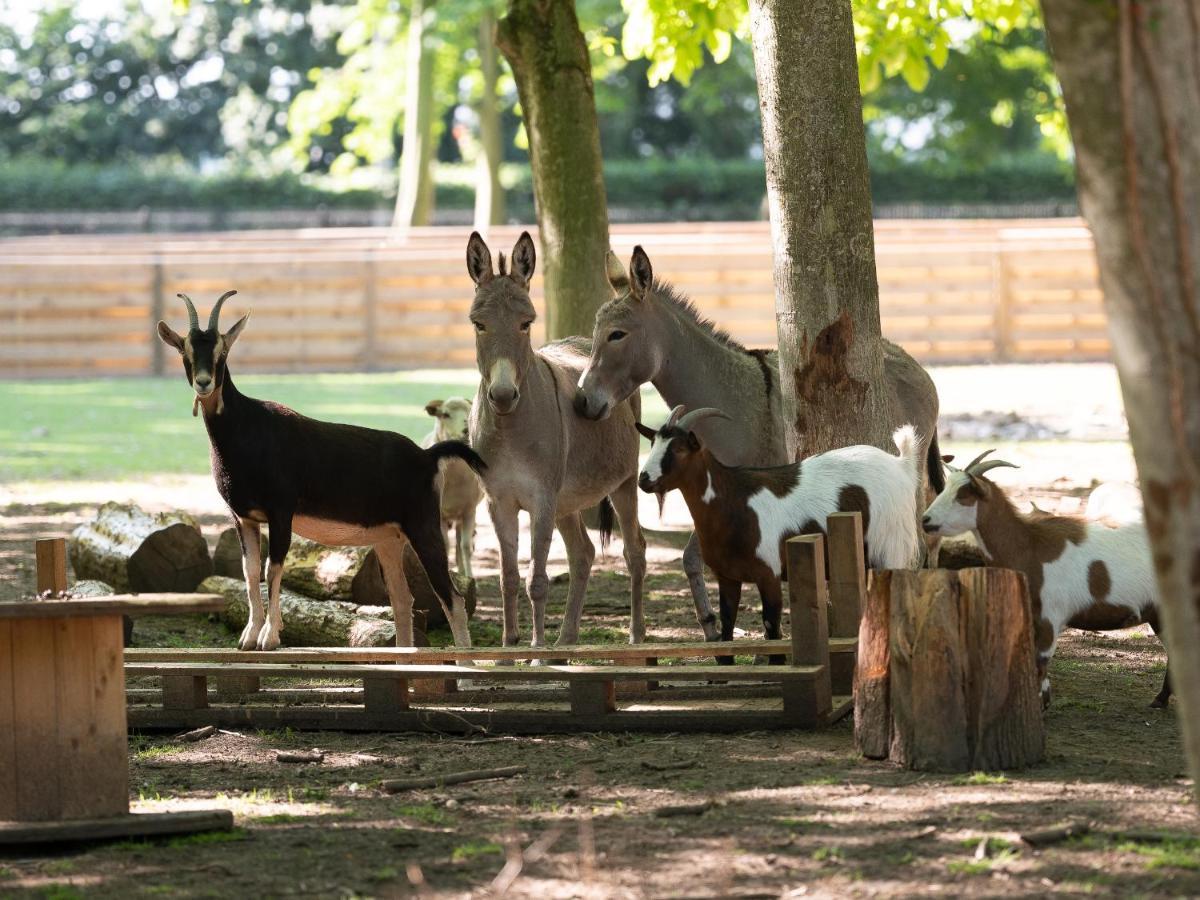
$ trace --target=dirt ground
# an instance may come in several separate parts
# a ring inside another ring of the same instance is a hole
[[[1050,894],[1165,897],[1200,896],[1200,845],[1190,779],[1185,775],[1175,710],[1148,709],[1165,672],[1165,654],[1154,636],[1142,628],[1105,635],[1066,632],[1050,671],[1056,699],[1046,715],[1047,758],[1029,771],[940,776],[915,773],[856,757],[849,720],[817,732],[756,732],[733,735],[595,735],[530,737],[225,731],[191,745],[168,733],[130,735],[131,797],[135,811],[220,807],[234,811],[237,829],[225,834],[0,856],[0,897],[265,896],[363,897],[432,896],[597,897],[661,898],[770,897],[1045,896]],[[1001,410],[991,418],[954,420],[946,450],[967,455],[993,440],[1024,469],[1002,476],[1016,497],[1048,509],[1079,510],[1094,479],[1131,478],[1132,468],[1120,421],[1086,436],[1027,410]],[[0,509],[0,583],[14,596],[31,583],[31,538],[65,531],[116,494],[155,508],[180,506],[198,514],[210,539],[225,523],[208,479],[179,477],[137,484],[11,485]],[[679,507],[668,506],[661,525],[652,502],[641,511],[652,544],[647,612],[651,640],[694,638],[696,629],[678,559],[686,531]],[[627,625],[627,586],[617,546],[599,561],[585,611],[586,640],[622,641]],[[378,788],[382,778],[525,765],[528,773],[509,779],[389,796]],[[137,643],[144,645],[232,644],[232,636],[200,617],[139,621]],[[498,633],[498,593],[495,540],[485,526],[480,535],[478,636],[486,640]],[[1020,834],[1069,819],[1087,820],[1093,833],[1039,851],[1021,843]],[[275,762],[275,749],[323,749],[324,762],[297,766]],[[556,628],[567,585],[558,577],[552,585],[551,628]],[[756,602],[747,593],[740,624],[758,636]],[[552,554],[551,576],[566,569],[557,543]]]

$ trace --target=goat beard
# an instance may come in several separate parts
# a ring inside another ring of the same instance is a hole
[[[663,491],[654,492],[658,502],[659,521],[661,523],[663,516],[665,500],[665,492]]]

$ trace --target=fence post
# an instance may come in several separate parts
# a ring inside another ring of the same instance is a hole
[[[997,243],[993,252],[992,275],[992,289],[994,305],[994,358],[996,362],[1009,362],[1012,357],[1012,318],[1010,280],[1011,274],[1005,250]]]
[[[828,620],[827,616],[828,594],[825,575],[824,536],[817,534],[794,537],[786,542],[787,574],[793,666],[816,666],[819,670],[811,680],[785,682],[783,686],[784,713],[801,727],[812,727],[821,723],[829,714],[832,708]]]
[[[156,255],[153,262],[150,313],[151,373],[156,376],[161,376],[165,374],[165,347],[162,342],[157,336],[157,323],[164,318],[164,274],[161,256]]]
[[[363,369],[370,371],[380,368],[376,361],[378,349],[376,336],[377,320],[377,295],[375,255],[373,251],[366,249],[363,270],[363,314],[364,320]]]
[[[857,638],[866,594],[866,580],[862,520],[859,512],[832,513],[827,519],[828,538],[830,611],[829,635],[836,638]],[[840,652],[831,655],[831,674],[834,693],[838,695],[849,695],[852,691],[855,654]]]

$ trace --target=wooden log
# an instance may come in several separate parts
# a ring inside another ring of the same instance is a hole
[[[220,533],[213,554],[213,574],[235,578],[244,578],[241,545],[236,529],[231,526]],[[268,559],[268,542],[266,528],[260,533],[260,580],[265,579],[265,569]]]
[[[890,720],[889,759],[908,768],[926,771],[962,771],[1018,768],[1034,764],[1044,756],[1044,737],[1034,655],[1032,619],[1024,576],[1010,570],[980,569],[877,573],[861,635],[856,738],[860,751],[877,758],[885,731],[882,722]],[[887,690],[882,690],[880,633],[884,603],[887,608]]]
[[[888,757],[891,739],[891,721],[888,678],[891,571],[874,572],[858,635],[858,650],[854,679],[854,711],[856,748],[863,756],[873,759],[884,759]]]
[[[515,777],[527,773],[527,766],[517,765],[492,769],[474,770],[432,776],[383,780],[380,786],[385,793],[397,793],[413,790],[445,787],[444,786]]]
[[[283,626],[281,638],[285,646],[329,646],[378,647],[395,645],[395,629],[390,608],[358,607],[350,603],[313,599],[282,588],[280,598]],[[226,602],[221,617],[227,626],[237,633],[246,625],[249,614],[244,580],[213,575],[200,584],[199,590],[223,595]],[[263,582],[259,589],[265,604],[269,587]],[[423,632],[414,631],[419,645],[427,642]]]
[[[68,542],[70,560],[77,578],[101,580],[120,592],[190,592],[213,571],[206,543],[194,519],[182,513],[149,514],[134,505],[108,503],[101,507],[93,521],[80,526],[71,535]]]
[[[817,676],[810,680],[783,683],[782,688],[784,713],[801,727],[815,727],[828,717],[832,708],[832,691],[830,667],[828,617],[828,594],[825,570],[824,537],[818,534],[793,537],[786,542],[787,582],[792,649],[791,667],[816,667]]]

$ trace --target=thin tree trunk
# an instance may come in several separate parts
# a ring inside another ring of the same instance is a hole
[[[489,225],[501,224],[504,220],[504,194],[499,175],[502,152],[502,142],[499,105],[497,100],[498,62],[495,40],[496,19],[490,7],[484,11],[481,19],[479,35],[479,49],[483,82],[483,90],[478,109],[480,150],[477,165],[474,223],[477,230],[483,230]]]
[[[608,247],[608,221],[590,59],[576,16],[573,0],[510,0],[507,14],[498,24],[497,43],[514,72],[529,141],[546,301],[546,325],[549,338],[592,333],[595,310],[612,295],[605,273],[605,253]]]
[[[873,240],[872,211],[850,0],[750,0],[751,27],[762,118],[768,204],[771,221],[783,415],[789,452],[795,459],[857,442],[889,447],[892,421],[889,394],[883,387],[883,361]]]
[[[434,10],[431,0],[413,0],[407,45],[406,93],[402,156],[400,162],[400,181],[394,220],[395,227],[428,225],[431,219],[434,196],[432,157],[434,144],[433,79],[434,54],[429,46],[428,34],[432,29]]]
[[[1043,0],[1044,15],[1058,77],[1062,84],[1077,158],[1080,204],[1094,235],[1110,333],[1145,502],[1146,522],[1155,559],[1172,674],[1190,771],[1200,786],[1200,295],[1195,271],[1200,257],[1200,4],[1194,0],[1144,1]]]

